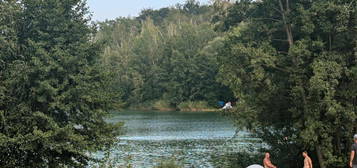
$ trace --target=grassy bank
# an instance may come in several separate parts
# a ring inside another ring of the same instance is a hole
[[[175,107],[170,105],[167,101],[162,100],[159,100],[155,101],[149,101],[138,104],[131,105],[127,107],[128,110],[132,110],[147,111],[154,111],[152,110],[159,111],[177,111],[177,107],[176,109]]]
[[[205,101],[185,101],[187,102],[183,102],[178,105],[178,109],[181,111],[192,111],[196,112],[201,111],[205,112],[208,111],[217,111],[218,109],[208,106],[210,105]]]
[[[218,111],[218,109],[211,106],[205,101],[186,101],[181,103],[176,106],[172,105],[167,101],[163,100],[158,100],[156,101],[145,102],[143,103],[130,106],[126,108],[130,110],[151,111],[154,111],[152,110],[159,111],[174,111],[193,112],[211,112]]]

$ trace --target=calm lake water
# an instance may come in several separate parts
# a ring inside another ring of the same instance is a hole
[[[136,168],[150,168],[155,166],[163,160],[174,160],[186,167],[208,168],[217,167],[217,162],[225,162],[218,159],[224,155],[237,152],[247,147],[254,139],[250,138],[248,133],[243,131],[237,133],[232,121],[218,113],[212,112],[151,112],[128,111],[124,112],[115,113],[110,117],[109,122],[125,122],[125,131],[123,136],[119,137],[120,141],[112,151],[112,160],[117,166],[131,165]]]

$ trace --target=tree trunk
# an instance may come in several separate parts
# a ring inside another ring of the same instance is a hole
[[[320,145],[317,145],[316,148],[317,155],[320,167],[321,168],[326,168],[324,159],[322,153]]]
[[[289,13],[290,11],[289,6],[289,2],[290,1],[286,0],[286,8],[285,10],[283,4],[281,0],[279,0],[280,12],[281,13],[284,25],[287,36],[287,40],[289,44],[289,49],[293,44],[293,38],[291,24],[288,24],[287,20],[286,13]]]

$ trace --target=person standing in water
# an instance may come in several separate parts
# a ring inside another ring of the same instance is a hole
[[[357,168],[357,134],[355,134],[354,137],[354,143],[351,148],[350,160],[349,165],[352,168]]]
[[[304,158],[304,167],[302,168],[313,168],[312,164],[312,160],[311,159],[308,155],[306,151],[305,150],[302,154]]]
[[[270,155],[267,151],[267,153],[265,153],[265,157],[263,161],[264,168],[278,168],[276,166],[272,164],[270,159]]]

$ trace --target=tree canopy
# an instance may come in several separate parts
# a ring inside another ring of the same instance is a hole
[[[237,123],[254,131],[271,146],[274,154],[280,159],[279,165],[286,167],[299,167],[298,163],[294,162],[302,150],[306,149],[310,150],[321,168],[330,167],[344,167],[348,161],[347,157],[353,133],[357,131],[356,121],[357,117],[356,77],[357,71],[356,58],[357,40],[356,31],[357,1],[324,0],[308,1],[284,1],[278,0],[250,1],[238,1],[229,7],[223,17],[217,23],[217,30],[227,31],[224,42],[224,48],[219,52],[220,58],[220,75],[229,76],[229,80],[221,80],[234,91],[234,94],[241,99],[236,112],[232,112],[237,118]]]
[[[219,100],[228,101],[232,96],[228,88],[217,82],[215,77],[218,71],[216,52],[218,48],[222,46],[222,39],[218,33],[214,31],[210,21],[214,11],[212,7],[207,5],[200,5],[195,1],[188,1],[184,4],[169,8],[164,8],[157,10],[147,9],[142,11],[140,16],[133,18],[120,18],[114,21],[108,21],[100,23],[100,30],[97,35],[97,40],[106,42],[107,46],[103,55],[103,59],[107,66],[111,66],[117,74],[117,85],[119,90],[122,90],[124,100],[128,106],[135,104],[141,104],[146,102],[162,100],[172,107],[176,107],[181,103],[187,101],[206,101],[213,105]]]
[[[119,126],[106,123],[103,118],[106,114],[118,101],[118,92],[107,87],[111,82],[111,74],[103,69],[100,63],[101,44],[93,41],[94,27],[89,27],[88,11],[84,2],[80,0],[70,0],[66,1],[56,0],[24,0],[20,1],[14,0],[0,1],[0,82],[0,167],[83,167],[92,159],[87,152],[100,150],[114,142],[117,135]]]

